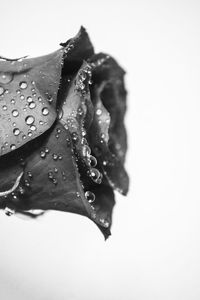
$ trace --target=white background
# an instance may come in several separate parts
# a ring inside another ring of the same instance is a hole
[[[115,208],[112,235],[105,243],[102,235],[92,222],[80,216],[67,213],[50,213],[37,221],[25,221],[14,217],[8,218],[0,213],[0,299],[5,300],[144,300],[187,300],[200,300],[200,141],[200,1],[160,1],[136,0],[94,1],[90,0],[78,1],[59,0],[55,1],[5,1],[1,0],[0,12],[0,54],[11,58],[27,55],[35,56],[49,53],[59,48],[58,44],[75,35],[82,24],[86,27],[97,51],[103,51],[113,55],[127,71],[126,81],[129,94],[128,101],[128,112],[126,120],[129,136],[129,150],[127,158],[127,167],[131,180],[131,188],[127,199],[116,194],[117,204]]]

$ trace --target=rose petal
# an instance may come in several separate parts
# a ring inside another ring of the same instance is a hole
[[[61,72],[61,66],[63,51],[59,50],[49,55],[37,58],[11,62],[9,61],[0,61],[0,154],[5,154],[18,148],[29,141],[40,135],[50,128],[56,118],[56,113],[55,108]]]

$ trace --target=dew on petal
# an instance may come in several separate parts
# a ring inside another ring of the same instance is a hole
[[[49,111],[47,107],[44,107],[42,110],[42,114],[45,116],[49,114]]]
[[[36,106],[35,102],[30,102],[29,104],[29,108],[32,109],[36,107]]]
[[[21,89],[26,89],[28,85],[27,82],[23,81],[22,83],[21,81],[19,85]]]
[[[94,193],[93,193],[90,191],[86,191],[85,194],[85,196],[87,200],[89,203],[93,203],[95,201],[95,197]]]
[[[12,151],[16,149],[16,145],[15,144],[11,144],[10,147],[10,148]]]
[[[33,116],[30,115],[26,117],[25,121],[27,125],[30,125],[34,123],[35,119]]]
[[[13,131],[13,133],[16,137],[17,136],[20,134],[20,130],[17,128],[16,127]]]
[[[12,113],[13,117],[17,117],[19,114],[18,109],[17,111],[16,109],[12,111]]]

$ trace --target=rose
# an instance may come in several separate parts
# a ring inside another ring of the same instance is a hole
[[[0,63],[0,149],[1,153],[0,162],[0,208],[5,209],[6,214],[10,215],[15,212],[25,214],[33,217],[37,216],[35,210],[58,210],[76,213],[86,216],[93,220],[101,230],[106,238],[110,235],[111,220],[114,203],[114,188],[125,195],[128,190],[128,177],[123,167],[126,151],[126,133],[123,121],[126,108],[126,93],[123,80],[124,72],[114,59],[104,54],[94,54],[93,47],[83,26],[75,38],[69,40],[65,43],[61,44],[62,48],[51,54],[36,58],[9,59],[1,58]]]

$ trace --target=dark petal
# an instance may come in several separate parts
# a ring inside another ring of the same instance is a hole
[[[92,71],[92,76],[93,84],[91,88],[91,97],[95,112],[94,115],[93,122],[89,130],[89,140],[92,150],[97,157],[99,162],[110,185],[121,193],[125,195],[127,194],[129,185],[129,179],[123,165],[124,163],[127,145],[126,140],[126,132],[124,126],[124,116],[126,108],[126,93],[122,92],[124,71],[119,67],[113,59],[105,55],[95,55],[91,61]]]
[[[43,133],[51,127],[56,118],[56,112],[55,107],[60,79],[63,51],[59,50],[49,55],[32,59],[25,59],[21,61],[0,61],[0,151],[1,155],[5,154],[18,148]]]
[[[64,62],[62,74],[65,75],[75,74],[81,66],[83,62],[83,60],[85,60],[91,57],[94,53],[94,48],[84,27],[81,27],[77,35],[73,38],[64,43],[59,44],[65,48],[64,53]]]
[[[23,201],[21,201],[19,209],[27,210],[34,209],[38,209],[47,210],[51,209],[71,212],[76,213],[90,217],[91,209],[89,204],[85,198],[83,189],[80,181],[78,169],[75,158],[72,151],[71,139],[69,133],[59,122],[46,137],[38,148],[38,140],[37,143],[36,148],[26,160],[27,162],[24,170],[23,185],[26,190],[23,196]]]

